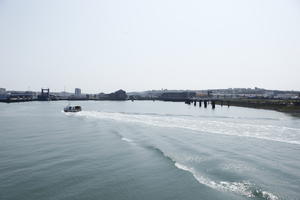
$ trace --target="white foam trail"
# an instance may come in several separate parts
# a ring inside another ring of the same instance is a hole
[[[86,111],[82,111],[76,115],[90,118],[106,119],[119,121],[123,122],[134,123],[138,123],[151,126],[163,127],[172,128],[181,128],[188,129],[196,131],[226,135],[246,137],[268,140],[287,143],[300,145],[300,129],[288,127],[275,126],[271,125],[250,124],[246,124],[241,122],[235,122],[219,121],[209,120],[201,118],[178,116],[145,115],[141,114],[112,113],[106,112]]]
[[[279,198],[275,195],[269,192],[265,191],[255,190],[253,193],[252,188],[253,187],[250,183],[246,182],[228,182],[224,181],[218,182],[213,181],[200,175],[197,171],[192,168],[186,166],[179,163],[175,162],[175,166],[179,169],[190,172],[197,181],[201,184],[203,184],[211,188],[215,189],[219,191],[227,191],[235,193],[250,198],[254,198],[261,194],[262,197],[268,200],[279,200]]]
[[[165,157],[171,160],[177,168],[188,172],[192,174],[193,176],[197,181],[198,182],[216,190],[226,192],[231,192],[244,196],[251,198],[263,198],[267,200],[279,200],[279,198],[275,195],[271,193],[266,191],[262,191],[261,189],[257,189],[254,185],[250,183],[245,181],[241,182],[229,182],[223,181],[217,182],[203,176],[193,168],[182,164],[177,162],[174,158],[168,155],[163,151],[160,149],[156,147],[150,146],[150,148],[155,150],[159,152]]]
[[[241,195],[249,197],[253,197],[252,193],[248,191],[247,190],[246,183],[242,183],[232,182],[233,183],[226,182],[222,182],[218,183],[214,181],[208,179],[202,176],[194,170],[194,169],[178,163],[176,161],[175,166],[178,168],[191,173],[198,182],[214,189],[221,191],[229,191],[241,194]]]
[[[122,137],[121,140],[131,143],[133,143],[133,140],[132,140],[128,138]]]
[[[262,191],[262,195],[265,199],[270,200],[279,200],[279,198],[273,194],[265,191]]]

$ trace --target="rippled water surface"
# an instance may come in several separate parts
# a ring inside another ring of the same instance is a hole
[[[201,199],[205,200],[220,199],[263,199],[270,200],[289,199],[294,200],[300,198],[300,119],[287,114],[267,110],[233,107],[228,108],[217,106],[215,110],[189,106],[183,103],[146,101],[126,102],[93,101],[71,102],[83,106],[83,111],[79,113],[65,113],[61,111],[68,102],[36,102],[12,104],[0,104],[0,199],[10,200],[29,199],[56,199],[99,199],[103,200],[120,199],[124,200],[157,199]]]

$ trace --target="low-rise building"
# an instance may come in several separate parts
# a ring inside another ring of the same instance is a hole
[[[187,91],[189,92],[166,92],[160,95],[159,99],[161,100],[170,101],[181,101],[187,99],[192,98],[196,96],[196,92],[191,92]]]
[[[0,94],[6,94],[6,89],[4,88],[0,88]]]
[[[5,88],[0,88],[0,102],[2,99],[2,101],[7,99],[8,97],[7,93]]]
[[[75,96],[78,96],[76,97],[81,96],[81,89],[79,88],[75,88]]]

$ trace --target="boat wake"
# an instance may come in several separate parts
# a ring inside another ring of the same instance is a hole
[[[90,118],[94,118],[107,120],[114,120],[122,122],[135,123],[140,123],[146,125],[173,128],[182,128],[213,133],[227,134],[223,132],[218,133],[218,126],[225,126],[225,131],[229,131],[235,125],[228,122],[222,122],[208,121],[197,123],[195,119],[185,118],[156,116],[128,114],[120,113],[94,112],[83,111],[75,116],[80,116]],[[231,182],[229,181],[216,181],[209,178],[203,175],[193,167],[186,164],[183,164],[184,162],[179,161],[166,153],[159,148],[153,145],[149,146],[140,145],[141,147],[146,148],[157,153],[172,163],[176,168],[187,172],[191,174],[197,182],[218,191],[225,192],[229,192],[250,198],[256,199],[275,200],[279,200],[279,197],[272,193],[265,190],[246,180],[244,181]],[[136,144],[134,140],[127,138],[117,131],[113,131],[121,140],[132,144]],[[236,135],[241,136],[248,136],[246,131],[242,129],[244,133]],[[210,124],[217,125],[217,129],[213,129],[213,126]],[[237,124],[240,128],[242,128],[247,125],[241,125]],[[231,132],[227,135],[235,135],[233,131]],[[274,140],[274,138],[262,138],[265,139]],[[256,128],[259,129],[260,128],[259,124]],[[263,133],[262,129],[261,131],[256,133]],[[266,128],[275,128],[269,126]],[[283,141],[289,143],[291,141]],[[193,125],[194,122],[197,125]],[[257,137],[261,137],[258,134]]]
[[[287,143],[300,145],[300,129],[288,127],[280,126],[257,124],[249,124],[241,122],[218,121],[216,120],[200,119],[196,117],[174,116],[167,115],[163,116],[159,115],[140,114],[112,113],[108,112],[86,111],[82,111],[75,116],[77,116],[109,120],[113,120],[121,122],[130,123],[136,123],[144,125],[151,126],[170,128],[178,128],[187,129],[199,132],[234,136],[245,137],[267,140]]]
[[[128,138],[124,137],[122,137],[121,140],[122,140],[129,143],[133,143],[134,141]]]
[[[118,131],[112,130],[111,132],[123,141],[128,143],[135,144],[136,144],[135,141],[126,137],[125,137],[120,133]]]
[[[170,156],[163,152],[163,151],[156,147],[150,146],[148,146],[148,148],[157,152],[165,158],[172,162],[176,168],[191,173],[194,178],[196,179],[198,183],[205,185],[213,189],[223,192],[231,192],[245,197],[257,199],[257,198],[267,200],[279,200],[279,197],[269,192],[262,189],[247,181],[238,182],[218,181],[220,182],[214,181],[202,175],[196,170],[192,167],[189,167],[185,165],[178,162]]]
[[[213,181],[199,174],[197,171],[190,167],[188,167],[182,164],[175,162],[175,166],[179,169],[190,172],[197,181],[201,184],[203,184],[211,188],[218,190],[218,191],[231,192],[250,198],[260,198],[268,200],[279,200],[279,198],[275,195],[271,193],[255,187],[255,185],[254,185],[249,182],[244,181],[242,182],[233,182],[221,181],[219,182]]]

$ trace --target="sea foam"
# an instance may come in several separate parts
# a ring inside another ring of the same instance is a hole
[[[265,191],[251,183],[247,181],[237,182],[219,181],[215,181],[208,178],[200,174],[197,170],[193,168],[178,162],[174,158],[167,154],[159,148],[154,146],[148,146],[148,148],[153,150],[157,152],[164,157],[172,162],[175,166],[177,168],[184,171],[191,173],[198,183],[205,185],[213,189],[224,192],[231,192],[239,195],[248,197],[249,198],[258,198],[268,200],[279,200],[279,197],[267,191]]]
[[[177,162],[175,162],[175,166],[179,169],[190,172],[197,181],[201,184],[203,184],[211,188],[218,190],[218,191],[231,192],[250,198],[262,198],[268,200],[279,200],[279,198],[275,195],[269,192],[265,191],[261,189],[257,189],[254,185],[250,183],[245,181],[241,182],[233,182],[221,181],[219,182],[211,180],[201,175],[194,168],[186,166]]]
[[[133,143],[133,140],[130,139],[125,137],[123,137],[120,139],[129,143]]]
[[[239,121],[235,122],[215,120],[208,119],[191,116],[188,117],[184,116],[158,115],[142,114],[102,112],[94,111],[83,111],[75,115],[89,118],[93,118],[113,120],[128,123],[136,123],[145,125],[149,126],[153,126],[169,128],[181,128],[201,132],[226,135],[244,137],[254,138],[273,141],[281,142],[300,145],[300,129],[296,128],[280,126],[259,124],[254,124],[246,123]]]

